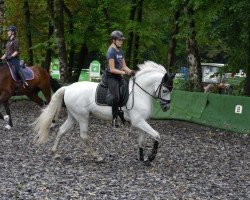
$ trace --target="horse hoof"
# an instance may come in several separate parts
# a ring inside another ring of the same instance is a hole
[[[52,123],[49,128],[51,129],[55,127],[56,124],[54,123]]]
[[[11,129],[11,126],[9,125],[5,125],[4,127],[9,130]]]
[[[61,157],[60,154],[56,153],[55,152],[54,159],[59,159]]]
[[[5,115],[4,117],[4,121],[9,122],[9,115]]]
[[[102,157],[98,157],[96,161],[98,162],[98,163],[103,161],[104,159]]]
[[[145,160],[147,161],[144,161],[144,165],[148,167],[151,166],[151,162],[149,160]]]

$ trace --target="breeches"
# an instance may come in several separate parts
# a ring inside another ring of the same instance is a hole
[[[107,84],[110,92],[113,97],[112,109],[113,117],[113,118],[117,118],[118,112],[118,107],[120,98],[119,89],[122,84],[123,86],[123,79],[117,79],[112,77],[108,77],[107,80]]]
[[[10,60],[10,64],[11,62],[12,64],[15,68],[17,73],[19,72],[21,68],[19,59],[17,58],[13,58]]]

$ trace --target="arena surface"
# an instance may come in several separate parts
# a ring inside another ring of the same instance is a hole
[[[79,135],[79,128],[77,124],[63,139],[59,147],[61,158],[55,160],[50,152],[57,129],[66,119],[66,112],[64,107],[56,126],[51,130],[48,143],[43,146],[35,147],[32,142],[34,134],[29,124],[33,122],[40,112],[40,108],[32,102],[24,100],[11,103],[14,127],[10,130],[3,129],[4,121],[0,122],[1,143],[0,148],[0,199],[48,200],[57,199],[105,199],[109,200],[132,199],[148,200],[171,199],[199,199],[203,200],[208,199],[240,199],[245,200],[250,198],[250,148],[249,135],[239,134],[182,122],[170,121],[149,121],[153,128],[161,133],[161,140],[158,154],[152,166],[148,167],[138,161],[138,133],[136,129],[126,126],[112,131],[108,122],[100,120],[92,119],[90,129],[92,140],[92,146],[106,159],[101,163],[96,163],[93,158],[84,151],[84,146]],[[148,153],[152,145],[152,139],[148,137],[147,148]]]

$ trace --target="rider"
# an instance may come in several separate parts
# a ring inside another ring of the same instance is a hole
[[[21,70],[20,62],[19,57],[19,45],[18,41],[16,37],[17,32],[17,28],[14,26],[12,25],[8,27],[7,30],[8,37],[9,39],[6,45],[6,50],[5,54],[1,57],[2,60],[5,59],[12,64],[15,68],[17,73],[20,77],[23,83],[24,88],[25,87],[28,87],[28,83],[27,83]]]
[[[116,30],[111,33],[111,38],[112,42],[108,49],[106,56],[107,60],[107,67],[105,71],[106,72],[107,82],[108,87],[110,92],[113,97],[112,112],[113,117],[112,124],[113,127],[117,127],[119,126],[117,123],[119,96],[119,88],[123,83],[123,76],[121,76],[126,74],[130,75],[134,75],[134,71],[129,69],[126,65],[123,52],[121,49],[121,47],[125,38],[122,32],[118,30]]]

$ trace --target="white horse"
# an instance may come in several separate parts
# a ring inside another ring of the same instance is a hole
[[[56,155],[60,139],[63,135],[65,133],[71,128],[76,120],[80,126],[80,135],[86,145],[88,152],[99,161],[103,159],[95,152],[94,152],[89,143],[88,129],[89,125],[89,116],[91,113],[94,117],[106,120],[112,120],[112,110],[110,106],[101,106],[96,104],[95,99],[95,95],[98,83],[90,82],[77,82],[59,89],[52,97],[52,99],[48,106],[44,109],[40,115],[33,124],[34,129],[37,134],[34,140],[36,144],[41,144],[46,142],[48,138],[49,127],[51,126],[54,117],[58,116],[62,103],[63,98],[68,112],[68,118],[59,129],[59,130],[52,148],[52,152]],[[152,97],[159,99],[163,108],[169,108],[170,98],[173,84],[172,80],[174,76],[167,73],[164,67],[151,61],[148,61],[138,66],[140,70],[136,72],[135,76],[130,78],[129,83],[129,97],[126,106],[122,107],[125,119],[131,122],[131,125],[141,130],[139,136],[139,159],[144,162],[144,150],[146,142],[145,137],[145,132],[146,133],[153,137],[154,141],[152,152],[148,157],[147,162],[153,161],[156,155],[160,138],[160,134],[149,125],[146,121],[150,116],[152,107]]]

